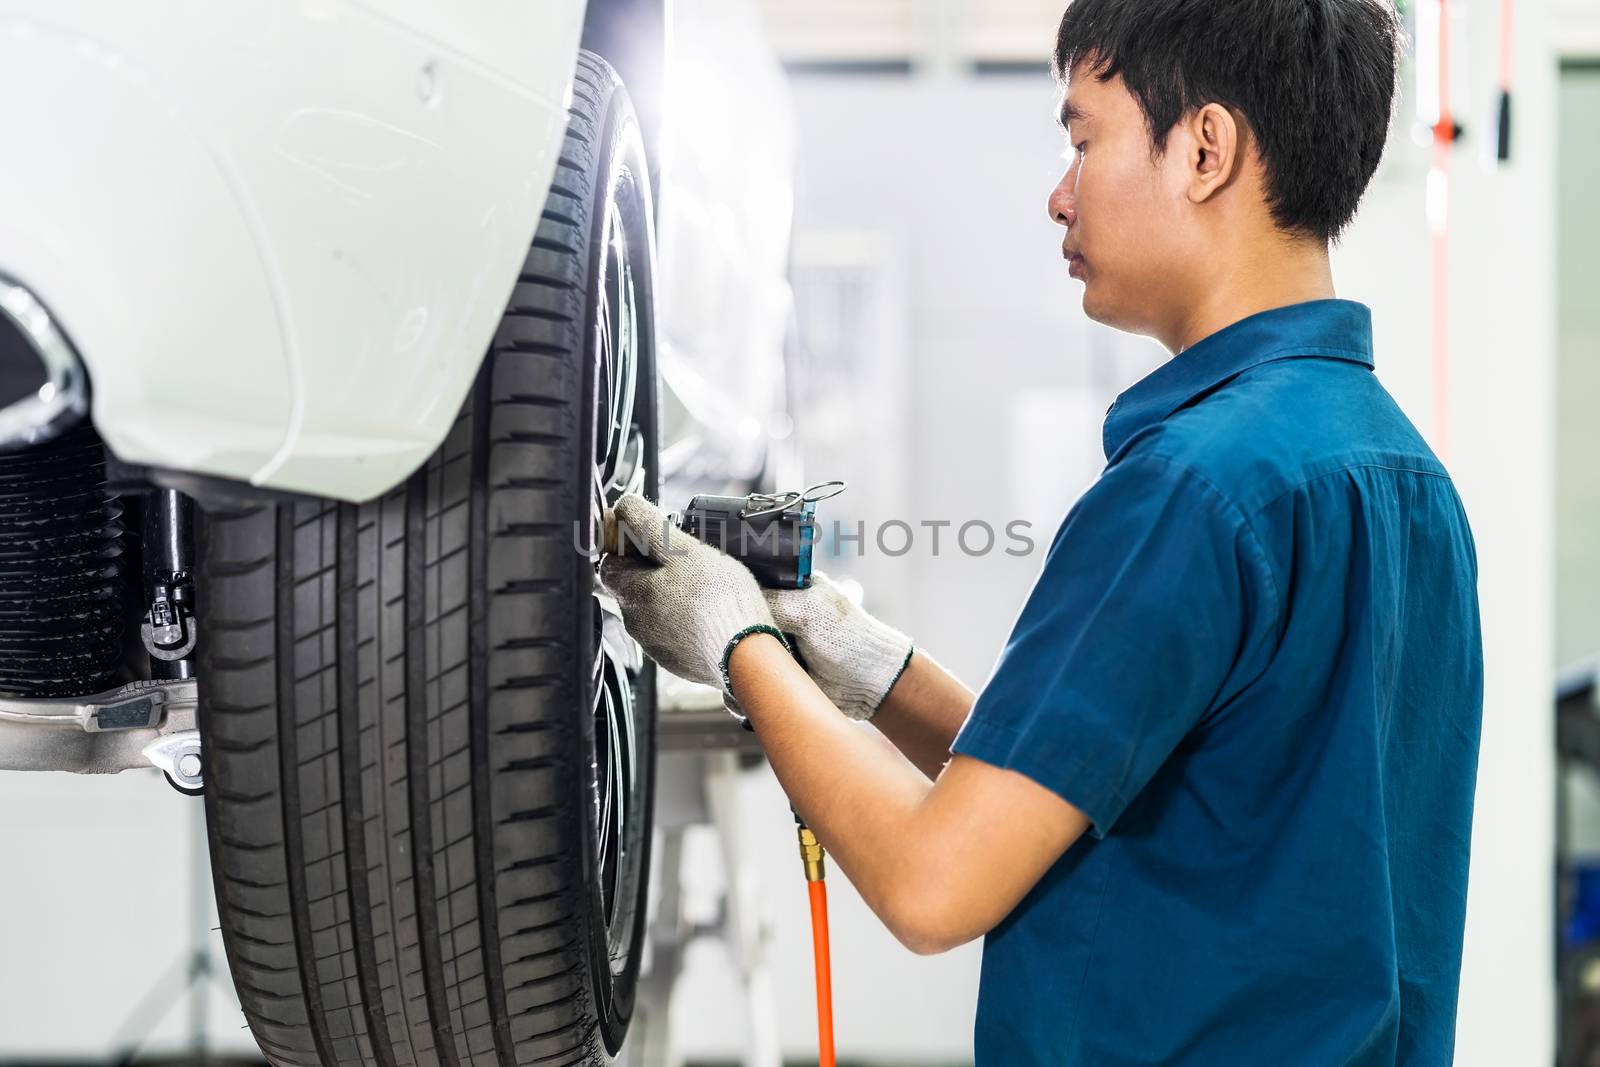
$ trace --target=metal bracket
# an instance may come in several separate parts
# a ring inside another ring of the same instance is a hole
[[[196,794],[203,789],[200,735],[197,730],[187,730],[172,733],[159,738],[144,747],[142,754],[150,763],[164,771],[176,787],[185,792]]]
[[[62,698],[28,698],[0,697],[0,770],[51,770],[81,773],[113,773],[132,768],[156,766],[168,773],[181,788],[199,789],[199,741],[196,719],[199,683],[192,679],[137,681],[93,696]]]

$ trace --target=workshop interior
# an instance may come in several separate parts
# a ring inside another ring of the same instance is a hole
[[[1100,424],[1116,395],[1167,358],[1156,343],[1091,322],[1082,311],[1044,204],[1064,165],[1050,58],[1062,0],[546,0],[539,3],[0,1],[0,95],[8,102],[0,222],[0,1064],[617,1064],[634,1067],[971,1065],[981,942],[925,957],[894,940],[792,809],[753,736],[710,689],[650,663],[594,571],[597,557],[629,548],[611,509],[628,492],[661,501],[687,536],[722,543],[739,522],[759,535],[736,551],[766,587],[805,587],[823,571],[976,688],[990,673],[1062,517],[1105,467]],[[1458,1065],[1600,1065],[1600,149],[1600,0],[1398,0],[1406,37],[1387,152],[1332,262],[1340,295],[1372,308],[1380,378],[1451,471],[1476,534],[1486,679],[1455,1055]]]

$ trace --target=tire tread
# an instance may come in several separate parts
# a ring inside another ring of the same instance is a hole
[[[245,1016],[269,1061],[282,1066],[483,1067],[493,1064],[604,1064],[607,1060],[588,976],[593,952],[579,834],[585,816],[572,748],[590,743],[579,706],[587,676],[564,604],[586,598],[561,520],[587,506],[588,484],[575,475],[588,450],[583,417],[586,301],[596,162],[621,85],[604,63],[584,54],[555,186],[478,380],[442,448],[401,486],[364,505],[311,501],[211,508],[200,522],[203,765],[213,877],[228,960]]]

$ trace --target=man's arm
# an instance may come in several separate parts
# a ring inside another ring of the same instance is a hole
[[[975,696],[966,686],[920,649],[913,654],[905,670],[870,720],[907,758],[931,780],[937,779],[950,755],[950,746],[974,704]]]
[[[904,945],[919,953],[941,952],[983,935],[1006,916],[1088,826],[1088,819],[1064,799],[1023,775],[962,756],[952,758],[932,784],[847,721],[775,638],[759,633],[737,643],[728,664],[732,687],[791,802],[876,914]],[[908,707],[900,719],[924,774],[929,772],[939,740],[959,701],[931,661],[923,660],[930,697],[926,716],[909,710],[924,707],[915,684],[901,698]]]
[[[796,651],[814,682],[848,719],[869,720],[930,780],[936,778],[950,754],[950,746],[974,704],[974,694],[920,649],[915,651],[910,637],[866,611],[857,598],[823,571],[815,571],[807,588],[766,589],[763,593],[778,627],[795,642]]]

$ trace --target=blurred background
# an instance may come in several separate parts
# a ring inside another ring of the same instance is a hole
[[[744,194],[792,216],[792,408],[807,479],[847,478],[850,490],[824,507],[824,532],[865,523],[867,545],[827,538],[825,570],[860,581],[869,604],[977,689],[986,680],[1062,515],[1103,466],[1099,422],[1112,399],[1165,357],[1154,344],[1086,321],[1044,204],[1063,164],[1047,57],[1062,4],[1050,0],[815,0],[808,3],[677,0],[714,21],[758,26],[783,86],[750,121],[793,132],[792,187],[752,165]],[[1508,21],[1499,2],[1449,2],[1453,111],[1463,130],[1440,171],[1434,141],[1437,26],[1422,6],[1406,4],[1413,37],[1388,153],[1334,262],[1339,293],[1373,308],[1378,374],[1451,467],[1477,534],[1486,656],[1486,699],[1457,1045],[1460,1065],[1551,1064],[1565,1033],[1566,1063],[1590,1063],[1600,1043],[1600,787],[1593,679],[1600,659],[1600,71],[1600,1],[1522,0]],[[195,871],[199,812],[151,772],[106,777],[0,775],[0,1054],[0,1059],[102,1061],[137,1043],[143,1057],[184,1053],[198,1029],[213,1053],[256,1054],[227,979],[214,918],[191,919],[189,900],[209,901],[209,880]],[[765,765],[746,759],[721,799],[738,810],[735,829],[692,826],[682,835],[680,972],[661,1002],[676,1062],[705,1065],[815,1062],[809,924],[787,805]],[[969,1064],[980,945],[932,958],[914,957],[884,932],[835,870],[832,883],[836,1019],[841,1063]],[[968,555],[954,537],[965,522],[1031,522],[1035,552]],[[1497,158],[1495,106],[1507,85],[1516,109],[1507,159]],[[726,936],[730,878],[746,909],[742,934]],[[874,545],[872,531],[897,518],[915,528],[906,552],[899,532]],[[719,110],[682,107],[668,121],[692,123]],[[198,965],[203,1002],[181,992]],[[948,519],[937,547],[923,523]]]

